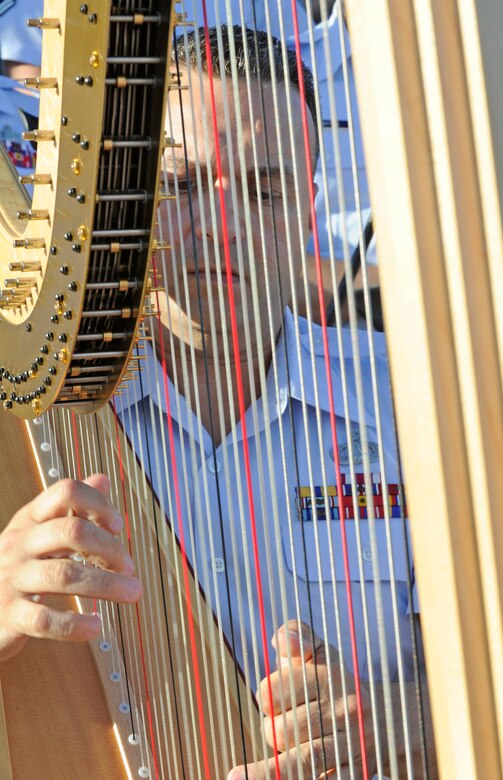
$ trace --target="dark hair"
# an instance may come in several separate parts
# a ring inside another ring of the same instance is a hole
[[[271,84],[273,70],[278,83],[290,82],[299,92],[299,73],[295,51],[286,46],[288,73],[285,74],[282,42],[272,35],[272,59],[270,55],[268,35],[264,30],[243,29],[237,25],[230,29],[227,25],[220,25],[223,48],[223,63],[220,58],[219,53],[217,28],[213,27],[208,29],[213,75],[221,79],[222,75],[231,76],[234,70],[239,78],[246,78],[247,75],[266,84]],[[172,54],[172,60],[196,69],[200,66],[204,72],[209,72],[206,54],[205,27],[200,27],[176,38],[176,47]],[[312,115],[315,131],[315,148],[311,150],[316,167],[319,153],[318,131],[314,80],[310,69],[302,62],[302,71],[306,104]],[[235,62],[231,62],[230,35],[234,36]],[[199,56],[198,54],[197,38],[199,42]]]

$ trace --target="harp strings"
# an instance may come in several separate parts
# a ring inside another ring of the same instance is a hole
[[[146,654],[155,656],[157,674],[160,664],[163,670],[162,679],[166,681],[166,685],[173,683],[173,666],[170,633],[166,626],[166,619],[163,613],[164,600],[167,594],[159,588],[153,586],[150,578],[146,578],[145,605],[142,611],[143,625],[149,625],[155,632],[153,641],[146,644]],[[134,496],[142,497],[147,503],[150,512],[150,499],[146,483],[146,472],[134,468],[131,472],[126,466],[127,482],[129,489],[128,502],[125,495],[126,483],[121,470],[121,487],[122,499],[121,503],[126,513],[128,504],[133,510],[127,522],[131,525],[131,534],[137,545],[136,559],[141,570],[145,572],[156,568],[156,562],[149,544],[148,530],[142,526],[144,521],[139,503],[135,500]],[[174,706],[175,718],[169,709],[167,722],[170,727],[170,738],[167,742],[175,751],[179,746],[181,737],[178,706],[178,702],[175,696]],[[130,417],[128,429],[132,442],[139,441],[137,450],[140,458],[146,458],[142,448],[141,420],[138,414],[134,419]],[[165,732],[166,722],[162,723],[164,712],[164,700],[161,695],[156,719],[162,722],[156,726]],[[141,656],[142,675],[136,679],[145,681],[146,686],[147,668],[151,674],[153,667],[149,661],[146,668]],[[114,425],[118,435],[118,420],[114,409]],[[173,724],[177,724],[178,738],[175,742]],[[138,630],[139,634],[140,610],[136,608]],[[157,698],[160,692],[152,688],[151,695]],[[150,734],[150,742],[155,756],[155,745]],[[142,712],[143,724],[147,723],[144,712]],[[118,449],[120,459],[120,447]],[[156,511],[154,507],[154,519]],[[143,652],[140,646],[142,657]]]
[[[238,214],[235,203],[234,205],[234,213],[236,219]],[[232,160],[232,156],[231,154],[231,158]],[[231,178],[233,178],[232,176],[231,174]],[[224,452],[225,454],[225,450],[224,448]],[[270,563],[269,566],[270,568]],[[258,319],[257,320],[258,322]]]
[[[390,542],[389,537],[388,535],[387,545],[388,543],[389,557],[392,562],[392,556],[390,546]],[[382,445],[381,443],[380,445],[380,460],[381,464],[383,462]],[[394,582],[394,576],[392,573],[392,582]],[[370,348],[372,349],[373,345],[371,340],[371,343]],[[403,695],[402,697],[402,707],[403,705]],[[369,317],[369,321],[371,321],[371,317]],[[366,469],[368,473],[368,465]],[[402,679],[403,681],[403,676]]]
[[[184,280],[185,304],[189,317],[189,327],[191,327],[192,315],[190,307],[192,302],[195,309],[199,308],[199,320],[203,329],[204,327],[200,290],[200,258],[196,249],[193,220],[191,217],[191,232],[193,255],[193,261],[195,264],[195,271],[197,286],[197,303],[191,301],[188,291],[187,275],[184,272]],[[217,509],[220,522],[220,535],[224,558],[224,565],[226,568],[227,557],[225,536],[223,532],[222,513],[222,505],[220,495],[220,483],[217,466],[216,448],[214,442],[216,429],[211,407],[210,405],[210,413],[211,455],[216,485],[217,499]],[[196,407],[200,410],[200,399],[197,392],[198,382],[195,366],[193,340],[191,339],[190,344]],[[210,393],[208,382],[208,362],[205,343],[203,339],[204,378],[206,385],[206,394],[209,399]],[[192,197],[191,182],[188,169],[188,163],[186,153],[184,163],[186,170],[189,205],[190,209],[192,206]],[[205,463],[209,453],[205,452],[203,446],[204,436],[201,424],[199,426],[199,440],[201,444],[201,454]],[[184,376],[184,386],[186,398],[190,398],[191,394],[190,381]],[[211,510],[207,497],[208,495],[205,488],[205,496],[207,504],[208,517],[215,516],[215,507]],[[230,636],[234,651],[235,645],[235,640],[232,619]],[[207,566],[204,561],[203,566],[206,570],[203,575],[204,579],[208,582],[209,578],[207,570]],[[210,524],[210,546],[213,550],[213,530]],[[184,144],[186,147],[186,141],[185,132],[182,124],[182,131]],[[196,508],[196,514],[198,521],[198,525],[200,530],[200,516]],[[185,345],[182,345],[182,352],[185,360]],[[224,419],[224,415],[220,413],[220,425]],[[180,109],[183,123],[183,112],[180,100]],[[219,410],[221,411],[223,407],[219,398]],[[212,317],[213,310],[210,304],[210,317]],[[181,228],[180,219],[180,214],[178,214],[179,220],[179,229]],[[177,304],[180,309],[180,301],[178,298]],[[194,541],[192,545],[192,550],[195,550]],[[185,269],[184,258],[182,254],[182,260]],[[227,586],[227,594],[229,598],[229,589]],[[220,613],[220,609],[217,605],[217,612]],[[213,579],[217,573],[213,571]],[[209,270],[209,264],[205,266]],[[182,457],[183,455],[183,445],[182,447]],[[200,539],[204,539],[203,534]],[[176,272],[174,275],[176,281]],[[174,256],[172,261],[175,262]],[[173,340],[171,344],[173,348]],[[241,701],[239,705],[241,708]]]
[[[295,479],[298,489],[300,485],[298,466],[298,460],[296,452],[296,441],[294,425],[291,420],[291,431],[294,457],[296,465],[295,472]],[[309,609],[309,621],[311,628],[311,640],[314,646],[314,634],[312,618],[311,595],[308,576],[307,587],[307,594]],[[320,709],[318,715],[320,731],[322,740],[323,760],[324,768],[326,769],[325,747],[323,743],[323,726]],[[309,563],[306,551],[305,538],[303,533],[302,543],[303,549],[303,562],[307,572],[309,568]],[[287,113],[290,129],[293,128],[291,103],[287,94]],[[282,310],[284,310],[284,291],[282,290],[281,279],[278,272],[277,276]],[[274,95],[276,127],[280,127],[276,92],[277,86]],[[332,704],[333,732],[336,733],[333,692],[331,688],[330,692]],[[297,306],[295,298],[295,284],[291,277],[290,282],[294,300],[293,304],[295,314]],[[308,733],[312,745],[312,729],[311,718],[308,720]],[[279,260],[279,251],[277,242],[275,242],[276,258],[276,268],[278,268]],[[304,135],[306,146],[306,156],[310,157],[309,143],[306,135]],[[320,589],[323,617],[325,614],[325,605],[322,591]],[[268,176],[269,197],[272,199],[270,176]],[[287,360],[287,382],[290,387],[290,374]],[[265,112],[262,99],[262,117],[265,125]],[[319,551],[317,557],[317,569],[320,573]],[[318,691],[318,702],[319,700],[319,682],[316,674],[316,683]],[[309,297],[305,291],[307,307],[309,311]],[[325,640],[327,636],[325,620],[323,619]],[[304,688],[307,694],[307,687],[306,678],[304,673]],[[260,88],[263,96],[263,85],[259,75]],[[255,4],[253,4],[254,14],[254,22],[256,27]],[[290,419],[292,414],[292,408],[289,400]],[[283,192],[286,192],[284,178],[283,176]],[[313,770],[315,765],[314,757],[312,752]],[[297,188],[297,204],[299,204],[298,187]],[[311,465],[309,461],[309,473],[312,473]],[[339,763],[338,750],[336,745],[337,760]],[[291,251],[289,246],[289,259],[291,260]],[[292,152],[296,147],[292,142]],[[272,208],[274,221],[274,201]],[[267,129],[266,131],[266,149],[267,147]],[[295,161],[295,170],[297,170],[297,162]],[[313,484],[312,475],[309,482]],[[280,145],[280,161],[281,159],[281,143]],[[316,656],[315,658],[315,672],[316,670]],[[305,417],[305,406],[304,408],[304,419]]]
[[[158,534],[164,536],[164,512],[173,524],[178,520],[178,532],[183,534],[182,502],[186,511],[191,515],[189,485],[193,483],[193,499],[196,505],[188,527],[194,530],[188,543],[192,553],[191,560],[206,593],[215,595],[211,601],[221,625],[222,613],[233,613],[229,603],[222,605],[219,597],[220,588],[215,570],[210,570],[209,561],[217,557],[214,551],[220,543],[225,551],[224,564],[227,570],[227,556],[234,561],[235,571],[239,566],[238,535],[242,534],[247,557],[250,555],[245,524],[248,503],[256,502],[257,510],[267,511],[266,493],[272,491],[272,536],[271,552],[267,544],[267,559],[265,569],[270,582],[273,582],[273,570],[279,568],[279,596],[276,596],[271,588],[270,605],[276,626],[292,617],[288,607],[286,584],[282,575],[283,562],[280,554],[282,545],[281,513],[286,513],[289,543],[293,550],[293,565],[295,574],[302,567],[296,556],[292,534],[296,520],[290,506],[279,506],[276,485],[267,485],[267,469],[277,456],[268,425],[272,416],[267,392],[267,366],[260,360],[258,380],[252,375],[242,378],[243,384],[248,380],[253,396],[257,384],[263,401],[265,456],[258,449],[256,458],[261,459],[258,469],[259,483],[253,492],[242,478],[239,460],[240,446],[235,430],[229,442],[225,434],[225,402],[229,405],[233,420],[242,416],[236,409],[233,392],[233,349],[237,346],[228,344],[226,327],[222,326],[223,338],[219,341],[212,300],[209,306],[209,328],[214,355],[223,350],[223,367],[213,359],[217,389],[217,419],[212,424],[212,431],[220,429],[222,442],[218,455],[214,437],[209,451],[206,449],[200,411],[204,402],[204,393],[209,394],[209,384],[200,385],[195,354],[195,337],[192,329],[192,320],[198,322],[197,308],[201,309],[200,298],[195,306],[187,279],[184,245],[181,243],[181,257],[176,257],[175,252],[164,252],[158,254],[161,275],[168,289],[168,280],[174,280],[166,294],[172,294],[179,308],[187,312],[191,336],[188,348],[182,343],[175,346],[171,330],[169,337],[171,355],[162,359],[163,376],[155,375],[152,381],[155,398],[151,394],[145,401],[140,379],[123,392],[130,403],[124,417],[135,450],[146,470],[140,482],[137,471],[127,474],[131,490],[131,483],[136,481],[135,490],[148,501],[147,475],[150,480],[155,473],[158,486],[166,482],[167,507],[163,491],[159,491],[160,509],[153,508]],[[321,263],[330,262],[339,338],[341,381],[347,426],[344,426],[351,465],[354,459],[348,397],[355,392],[358,408],[359,432],[362,441],[363,467],[367,495],[371,495],[371,465],[368,456],[367,432],[366,431],[365,396],[360,366],[361,337],[351,275],[349,243],[344,236],[344,266],[348,278],[348,314],[351,328],[351,353],[354,365],[354,391],[350,387],[345,373],[347,360],[344,356],[347,343],[341,336],[343,316],[337,301],[336,262],[331,233],[329,232],[330,260],[321,260],[318,248],[317,261],[317,293],[323,311],[322,270]],[[190,673],[180,686],[180,701],[176,701],[176,713],[164,709],[169,706],[169,697],[164,697],[161,692],[151,692],[152,702],[144,705],[142,697],[139,698],[140,718],[138,720],[151,735],[144,734],[151,744],[155,765],[152,770],[161,777],[166,770],[162,755],[157,758],[155,744],[164,740],[171,745],[171,750],[178,750],[184,732],[196,723],[204,730],[204,720],[201,714],[201,685],[192,681]],[[260,310],[265,303],[259,299],[255,264],[252,261],[255,252],[251,233],[254,233],[249,214],[245,206],[243,215],[239,212],[250,196],[241,133],[237,134],[238,165],[236,171],[231,171],[231,202],[235,222],[239,223],[241,218],[245,224],[245,236],[236,238],[240,276],[245,274],[245,256],[251,259],[252,296],[249,306],[244,294],[241,301],[246,321],[244,350],[248,357],[253,351],[249,336],[254,333],[260,354],[263,354],[263,337]],[[196,252],[197,274],[205,278],[208,298],[213,297],[211,281],[213,262],[211,258],[214,253],[217,268],[216,309],[223,324],[227,318],[225,282],[221,270],[225,264],[221,256],[222,247],[217,239],[221,206],[212,185],[205,189],[204,175],[198,163],[194,173],[189,198],[198,198],[203,222],[202,258]],[[262,635],[263,648],[259,648],[257,636],[260,633],[253,604],[257,586],[252,566],[234,579],[238,591],[238,625],[233,627],[237,642],[241,646],[243,668],[248,679],[260,679],[260,653],[268,654],[267,644],[270,637]],[[71,412],[51,413],[54,431],[58,426],[64,434],[58,437],[63,444],[69,475],[84,476],[94,470],[102,470],[102,454],[91,422],[80,417],[77,423]],[[163,670],[158,673],[168,679],[189,662],[182,657],[179,644],[170,649],[170,632],[166,625],[165,637],[160,630],[156,642],[146,646],[146,666]],[[379,415],[379,387],[375,370],[374,334],[371,331],[371,303],[366,287],[365,263],[363,263],[365,303],[367,313],[367,347],[369,350],[380,469],[384,493],[386,490],[385,448]],[[274,291],[278,288],[282,300],[292,299],[292,308],[295,316],[301,308],[292,276],[294,267],[292,245],[296,243],[287,232],[287,255],[292,273],[289,280],[289,289],[283,291],[281,278],[279,284],[269,278],[269,266],[264,262],[267,289],[266,303],[269,313],[269,332],[264,335],[274,340],[272,311],[277,303],[274,301]],[[166,364],[172,359],[174,373],[173,386],[186,399],[193,398],[197,414],[196,430],[190,414],[187,414],[188,438],[181,421],[184,417],[178,392],[175,395],[176,419],[168,423],[174,426],[174,431],[166,432],[166,419],[162,407],[168,405],[169,389],[165,377]],[[381,618],[382,608],[378,569],[374,572],[374,586],[376,590],[377,614],[380,622],[381,664],[388,728],[389,749],[393,752],[395,736],[392,729],[390,681],[386,679],[388,649]],[[292,451],[296,461],[298,458],[292,427],[279,425],[280,449],[285,495],[290,495],[293,485],[299,486],[298,469],[289,468],[288,460]],[[307,426],[308,409],[302,384],[302,414],[304,419],[304,436],[312,448],[319,448],[324,485],[329,484],[332,465],[325,462],[325,448],[321,431],[321,419],[317,408],[316,435]],[[121,478],[120,458],[104,436],[104,460],[109,474],[113,475],[113,491],[119,505],[126,506],[123,492],[126,489]],[[220,515],[220,532],[215,538],[211,527],[203,528],[203,517],[215,517],[215,506],[211,501],[207,463],[213,459],[213,467],[222,459],[222,474],[215,474],[218,495],[218,514]],[[153,588],[146,594],[141,610],[145,621],[159,627],[166,623],[161,594]],[[133,631],[133,609],[105,607],[103,611],[104,636],[111,630],[117,635],[123,635],[118,622],[129,623]],[[133,556],[141,556],[145,569],[153,565],[145,542],[142,542],[141,524],[143,523],[135,500],[131,496],[132,516],[128,518],[134,532],[136,548]],[[180,206],[168,201],[163,205],[159,220],[160,241],[164,241],[165,222],[168,235],[181,230]],[[239,510],[231,524],[231,540],[223,539],[222,504],[225,500],[220,496],[220,480],[225,488],[225,496],[236,493]],[[234,681],[227,680],[222,701],[219,700],[217,719],[233,733],[229,766],[235,761],[234,739],[240,739],[229,712],[229,689]],[[363,559],[364,542],[358,537],[358,566],[360,572],[367,654],[371,657],[371,641]],[[280,140],[284,135],[286,125],[291,146],[293,120],[292,107],[288,98],[286,121],[281,122],[273,67],[272,90],[274,96],[275,132]],[[138,658],[134,642],[129,648],[125,640],[130,675],[136,679],[136,687],[141,690],[150,672],[141,671],[142,659]],[[197,750],[193,756],[189,747],[188,765],[181,774],[188,776],[193,772],[196,776],[208,775],[210,760],[207,755],[202,761]],[[218,635],[219,646],[212,649],[210,666],[204,664],[203,675],[208,688],[208,678],[215,672],[214,664],[219,656],[225,669],[224,655],[226,651],[222,628]],[[335,571],[335,553],[329,549],[339,648],[343,646],[338,606],[337,573]],[[331,128],[342,209],[344,214],[344,190],[336,123]],[[370,688],[373,700],[373,724],[376,744],[379,745],[379,733],[376,712],[376,684],[373,678],[373,663],[369,664]],[[407,723],[405,681],[402,665],[399,663],[402,721],[406,730]],[[369,506],[370,545],[375,566],[378,567],[377,539],[372,537],[374,519],[372,501]],[[300,203],[297,183],[297,166],[302,164],[303,150],[290,150],[294,158],[294,187],[297,195],[299,213],[303,205]],[[302,273],[306,310],[311,314],[311,304],[309,299],[308,268],[302,255]],[[171,167],[163,171],[166,192],[173,186],[178,198],[181,198],[176,174],[173,177]],[[319,141],[322,150],[323,185],[328,205],[328,174],[323,154],[324,133],[320,122]],[[322,574],[318,540],[315,562],[309,562],[309,569],[315,569],[320,591],[323,592]],[[271,359],[276,399],[279,399],[281,388],[275,350]],[[393,571],[393,543],[388,532],[386,541],[392,590],[396,579]],[[192,102],[197,95],[202,75],[188,71]],[[232,86],[238,124],[242,113],[237,99],[241,94],[237,90],[238,79],[233,66]],[[264,257],[272,250],[265,239],[262,205],[259,206],[262,242],[261,251]],[[250,417],[250,434],[258,438],[260,427],[255,406]],[[340,30],[343,70],[345,71],[345,84],[349,95],[347,67],[344,53],[344,33]],[[195,555],[196,548],[209,538],[211,555]],[[295,353],[300,361],[302,346],[298,325],[295,327]],[[314,492],[315,480],[310,453],[307,454],[310,489]],[[216,746],[215,726],[211,721],[209,726],[209,741],[214,755]],[[353,175],[355,180],[355,199],[359,202],[357,160],[353,159]],[[328,74],[332,73],[328,35],[324,37]],[[153,328],[151,349],[154,354],[162,347]],[[326,612],[330,608],[322,604],[324,636],[322,637],[328,643]],[[331,691],[333,727],[336,730],[335,714],[337,692]],[[183,289],[179,289],[176,267],[181,261],[183,272]],[[206,210],[209,208],[209,223],[214,243],[205,233]],[[245,627],[248,622],[251,626],[251,653],[248,651]],[[346,685],[346,673],[341,652],[340,657],[343,693]],[[400,659],[400,628],[395,626],[397,656]],[[151,436],[152,431],[146,427],[146,416],[157,423],[151,427],[156,429],[157,435]],[[164,587],[169,599],[175,593],[169,578]],[[282,189],[284,193],[289,186],[280,163]],[[249,711],[254,705],[251,696],[240,705]],[[335,118],[334,85],[328,90]],[[313,24],[309,22],[311,51],[314,52]],[[250,85],[248,81],[248,111],[252,114],[254,110],[250,96]],[[314,360],[312,366],[316,394],[319,395]],[[364,254],[363,227],[360,220],[360,243]],[[352,117],[348,115],[349,137],[353,136]],[[301,614],[300,595],[296,593],[297,615]],[[205,139],[211,138],[212,128],[205,125]],[[201,469],[202,479],[196,486],[194,476]],[[355,484],[355,465],[350,466],[352,484]],[[390,524],[389,511],[385,505],[386,529]],[[189,647],[191,638],[183,636],[182,646]],[[149,457],[144,444],[150,440],[152,451]],[[314,354],[312,330],[309,331],[311,353]],[[224,109],[229,127],[228,108],[224,94]],[[177,448],[173,440],[175,430],[181,445]],[[181,357],[180,365],[173,357],[178,349]],[[346,724],[350,725],[345,694]],[[259,165],[256,148],[254,150],[255,168]],[[394,591],[392,602],[395,605],[395,622],[397,595]],[[230,3],[227,3],[227,18],[231,18]],[[104,417],[111,414],[110,409],[99,414]],[[270,533],[264,525],[259,528],[263,533]],[[244,20],[244,9],[241,2],[241,21]],[[232,140],[229,135],[227,146],[232,149]],[[150,759],[147,755],[142,759],[147,766]],[[290,675],[290,686],[293,695],[293,677]],[[325,332],[325,353],[329,353]],[[334,455],[337,457],[337,442],[334,442]],[[185,630],[183,622],[179,628],[182,635]],[[342,220],[342,232],[345,233],[345,220]],[[223,740],[220,746],[225,751],[227,749]],[[336,467],[340,484],[340,467]],[[328,505],[325,497],[325,510],[329,513]],[[183,376],[177,374],[179,364]],[[268,178],[268,189],[271,190],[271,180]],[[168,536],[165,543],[174,543]],[[198,150],[204,160],[204,150]],[[329,535],[329,545],[332,546],[332,536]],[[350,728],[345,729],[350,740]],[[269,127],[270,134],[274,133],[274,129]],[[182,579],[184,572],[177,572]],[[351,581],[347,584],[351,593]],[[359,525],[355,523],[358,536]],[[268,7],[266,3],[266,14],[268,18]],[[243,189],[239,192],[239,181]],[[154,285],[157,286],[154,271]],[[204,622],[204,615],[198,616]]]

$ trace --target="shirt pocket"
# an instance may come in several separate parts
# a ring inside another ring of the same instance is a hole
[[[345,554],[342,539],[341,523],[337,521],[318,520],[318,522],[293,523],[290,530],[287,525],[282,528],[283,553],[287,569],[295,576],[305,581],[315,582],[335,580],[341,582],[346,580]],[[404,535],[410,548],[409,534],[400,519],[389,519],[389,542],[386,529],[387,521],[377,519],[374,524],[377,553],[377,568],[380,581],[388,583],[392,581],[405,582],[412,579],[412,569],[408,564]],[[349,578],[353,582],[375,581],[375,576],[369,524],[367,520],[359,520],[360,541],[357,537],[355,521],[347,520],[345,524]]]

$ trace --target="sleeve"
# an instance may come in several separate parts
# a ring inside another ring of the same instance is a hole
[[[19,2],[8,0],[0,1],[0,56],[2,60],[8,60],[36,65],[40,65],[41,55],[42,31],[36,28],[28,28],[25,21],[29,18],[43,17],[43,0],[23,0]]]

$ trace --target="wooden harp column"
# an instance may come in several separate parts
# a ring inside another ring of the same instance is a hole
[[[379,264],[400,438],[405,471],[438,759],[442,778],[501,778],[503,754],[503,542],[501,516],[503,504],[503,408],[501,390],[503,343],[503,98],[500,86],[502,5],[474,0],[417,3],[407,0],[352,0],[347,7],[379,253]]]

